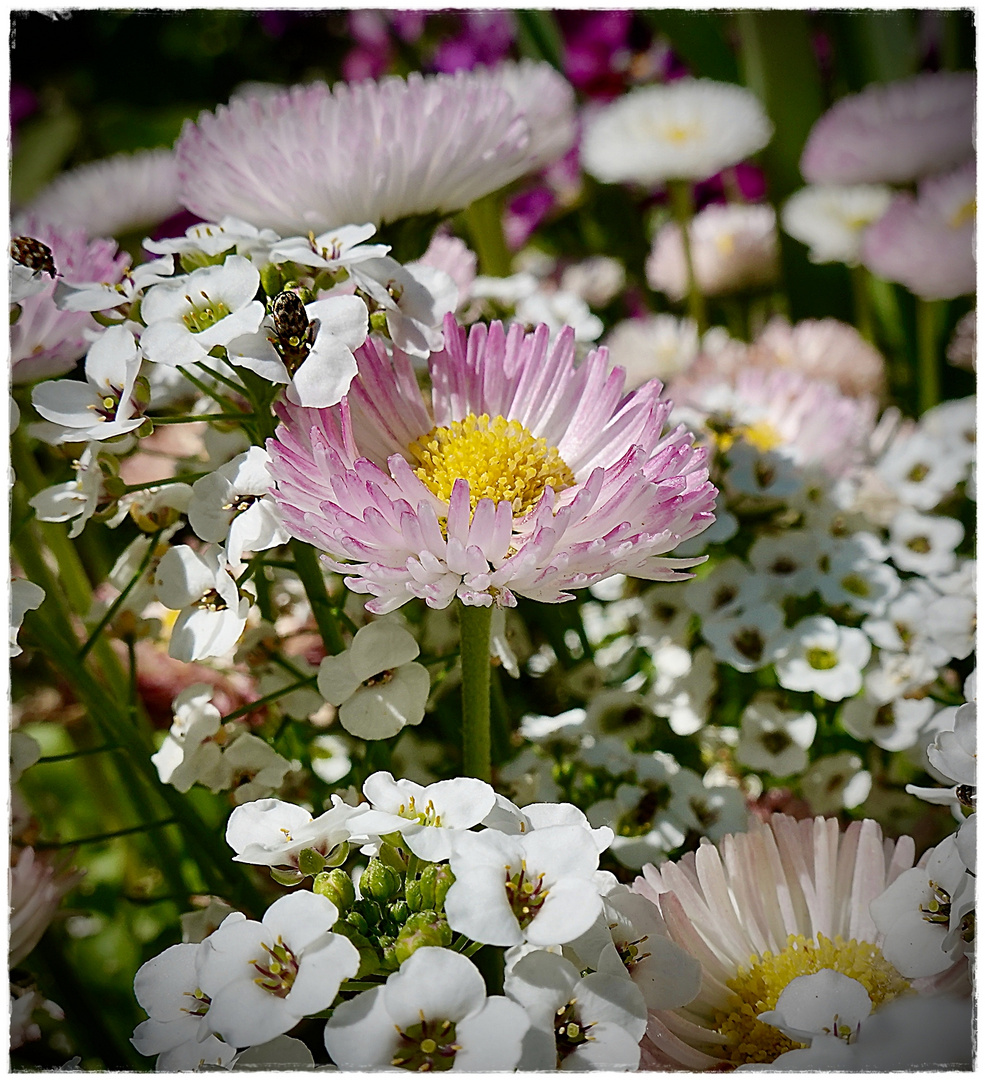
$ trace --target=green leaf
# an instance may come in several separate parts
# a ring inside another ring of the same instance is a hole
[[[563,40],[554,17],[550,11],[538,10],[519,10],[514,13],[516,18],[518,43],[522,55],[538,60],[546,61],[563,73]]]
[[[675,11],[650,11],[642,13],[645,20],[656,30],[663,33],[669,38],[674,50],[686,63],[694,75],[729,82],[739,82],[739,69],[732,51],[727,41],[725,17],[722,13]]]

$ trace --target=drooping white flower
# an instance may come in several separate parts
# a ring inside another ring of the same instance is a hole
[[[703,180],[763,148],[772,137],[773,127],[755,94],[736,85],[704,79],[680,79],[670,83],[635,89],[587,117],[581,148],[583,168],[605,182],[630,181],[652,186],[669,179]]]
[[[187,792],[197,781],[218,791],[225,785],[221,743],[215,738],[221,726],[221,715],[211,701],[213,686],[198,682],[180,692],[173,702],[174,722],[159,750],[151,757],[162,783],[169,783],[181,792]]]
[[[274,485],[266,467],[270,457],[263,448],[255,446],[192,484],[188,513],[189,525],[202,540],[225,544],[226,556],[231,567],[239,567],[244,551],[257,552],[286,543],[289,537],[281,522],[276,503],[265,497]]]
[[[456,834],[449,864],[456,879],[445,897],[445,912],[451,929],[488,944],[513,945],[527,942],[537,945],[557,945],[573,939],[590,927],[601,909],[601,900],[593,876],[598,866],[599,851],[590,829],[574,825],[558,825],[535,829],[527,834],[508,836],[494,829]]]
[[[884,214],[892,200],[892,189],[883,185],[818,185],[803,188],[789,198],[781,210],[781,223],[786,232],[809,247],[809,260],[815,263],[841,262],[851,266],[857,265],[860,258],[861,235],[865,228]]]
[[[811,713],[782,708],[767,698],[753,699],[742,713],[740,736],[735,752],[736,760],[750,768],[770,773],[779,777],[802,773],[808,766],[807,750],[813,742],[817,727],[816,717]]]
[[[110,327],[96,339],[88,351],[85,364],[86,383],[67,379],[45,382],[37,386],[32,393],[32,402],[40,415],[60,429],[45,440],[53,443],[107,440],[134,430],[143,423],[142,408],[135,391],[135,383],[140,370],[141,355],[133,334],[125,327]]]
[[[469,959],[448,949],[426,946],[417,949],[383,985],[362,993],[336,1007],[325,1029],[325,1046],[339,1070],[399,1068],[417,1072],[454,1071],[512,1071],[519,1063],[530,1021],[523,1007],[501,996],[487,997],[483,977]]]
[[[339,708],[339,721],[349,733],[365,739],[391,738],[407,725],[418,725],[423,717],[430,686],[428,670],[413,660],[419,655],[419,646],[411,633],[394,620],[379,620],[365,626],[357,632],[349,648],[343,653],[323,659],[319,668],[318,687],[324,698]]]
[[[977,751],[976,730],[977,708],[975,702],[968,702],[958,708],[954,716],[953,729],[939,732],[927,754],[930,764],[944,776],[953,780],[958,784],[975,785],[977,781]]]
[[[29,501],[39,520],[53,522],[73,521],[68,536],[73,539],[81,533],[89,519],[96,513],[101,501],[105,498],[103,470],[100,463],[100,443],[90,441],[80,456],[73,462],[76,472],[75,479],[50,486],[37,493]]]
[[[775,665],[780,685],[791,690],[812,690],[833,702],[855,695],[862,686],[862,671],[871,656],[871,643],[863,631],[850,627],[841,626],[826,616],[809,616],[801,620],[781,637],[777,644]]]
[[[632,1071],[639,1065],[639,1042],[646,1030],[646,1009],[641,992],[632,981],[610,974],[597,972],[582,978],[573,964],[560,956],[541,949],[524,955],[508,972],[504,984],[507,995],[524,1006],[532,1022],[531,1034],[527,1041],[522,1066],[529,1070],[591,1070]]]
[[[239,255],[230,255],[222,264],[203,267],[187,275],[154,285],[146,292],[141,305],[141,315],[147,325],[141,337],[141,349],[148,360],[176,367],[183,367],[195,363],[208,363],[208,354],[214,347],[227,345],[236,338],[257,331],[264,315],[263,304],[254,298],[260,285],[259,272],[249,260]]]
[[[251,599],[242,595],[236,582],[225,568],[223,550],[218,547],[209,547],[199,553],[186,545],[169,548],[158,565],[154,580],[158,599],[167,607],[181,612],[170,633],[169,654],[176,659],[188,661],[223,655],[234,647],[245,627]]]
[[[190,226],[182,237],[170,237],[157,240],[145,239],[143,245],[146,250],[161,255],[177,255],[182,257],[182,262],[192,268],[197,264],[209,265],[218,255],[234,253],[249,259],[258,266],[272,261],[272,249],[280,240],[279,234],[268,228],[260,229],[238,218],[226,215],[217,222],[201,222]]]
[[[9,655],[12,657],[20,655],[23,650],[17,639],[26,611],[35,610],[41,605],[45,597],[45,591],[35,583],[25,579],[13,579],[10,584],[9,639]]]
[[[337,796],[332,796],[332,806],[316,819],[301,806],[275,799],[262,799],[243,804],[234,809],[227,823],[225,835],[226,840],[236,853],[233,861],[275,867],[283,867],[297,870],[301,853],[310,849],[327,859],[341,845],[346,843],[355,832],[364,835],[366,831],[359,822],[365,815],[366,807],[351,807]]]
[[[235,911],[203,942],[197,968],[200,987],[210,997],[209,1027],[233,1047],[259,1045],[291,1030],[301,1018],[330,1007],[343,980],[354,976],[359,966],[359,952],[346,938],[330,932],[340,913],[325,896],[303,891],[281,897],[269,907],[259,923]]]
[[[134,979],[134,992],[138,1002],[150,1017],[135,1028],[131,1041],[138,1052],[147,1056],[158,1055],[157,1071],[173,1072],[194,1070],[201,1065],[229,1065],[236,1051],[213,1034],[207,1018],[211,1003],[210,998],[200,989],[196,962],[204,947],[200,944],[184,943],[171,946],[141,966]]]
[[[363,786],[363,792],[371,807],[360,820],[360,831],[380,836],[399,831],[409,849],[417,856],[431,862],[440,862],[449,858],[452,851],[452,830],[467,830],[480,823],[492,810],[496,797],[491,786],[480,780],[467,777],[459,777],[423,786],[406,779],[395,780],[389,772],[379,771],[368,777]]]

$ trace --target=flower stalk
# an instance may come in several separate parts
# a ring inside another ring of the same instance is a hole
[[[461,636],[463,731],[463,775],[489,781],[491,777],[490,691],[490,664],[489,653],[493,606],[468,606],[460,603],[459,609]]]
[[[668,185],[672,211],[680,230],[688,284],[687,301],[689,314],[696,324],[701,335],[708,329],[708,320],[705,299],[698,286],[694,265],[690,231],[691,222],[694,216],[693,192],[689,183],[685,181],[670,181]]]

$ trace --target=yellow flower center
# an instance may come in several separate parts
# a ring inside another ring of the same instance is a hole
[[[951,216],[948,223],[952,228],[957,229],[969,222],[973,222],[976,217],[976,199],[971,199],[957,209]]]
[[[779,995],[793,979],[825,969],[832,969],[861,983],[867,991],[874,1010],[909,990],[909,984],[883,956],[878,947],[869,942],[851,940],[846,942],[840,937],[831,940],[819,933],[815,943],[800,935],[790,935],[785,948],[776,955],[768,951],[761,956],[750,956],[750,967],[739,971],[727,984],[733,995],[728,1010],[716,1013],[715,1022],[718,1030],[729,1039],[729,1045],[723,1048],[726,1060],[736,1065],[747,1063],[771,1063],[781,1054],[802,1046],[781,1033],[778,1029],[758,1019],[758,1014],[775,1008]]]
[[[421,464],[414,472],[439,499],[449,502],[455,480],[465,479],[469,484],[472,513],[481,498],[510,502],[515,516],[523,516],[533,509],[549,485],[556,492],[575,484],[575,477],[554,447],[549,446],[544,438],[537,438],[517,420],[470,414],[460,421],[453,421],[448,427],[436,427],[409,446],[409,453]]]
[[[781,445],[784,441],[782,437],[772,425],[764,421],[755,424],[746,426],[740,432],[746,441],[762,452],[767,452]]]

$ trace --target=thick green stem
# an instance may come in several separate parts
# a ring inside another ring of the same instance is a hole
[[[862,337],[871,344],[876,344],[873,306],[868,287],[868,273],[863,266],[854,266],[850,269],[854,301],[856,324]]]
[[[940,302],[922,300],[918,298],[916,302],[916,321],[918,368],[919,373],[918,386],[918,406],[921,414],[938,404],[941,399],[940,376],[940,359],[938,355],[938,339]]]
[[[463,723],[463,771],[465,775],[491,781],[490,692],[490,647],[492,607],[459,605],[461,640]]]
[[[693,193],[690,184],[685,181],[673,181],[667,184],[673,213],[680,230],[687,277],[687,298],[689,315],[697,325],[699,333],[703,334],[708,327],[708,323],[705,299],[698,286],[694,268],[690,229],[690,225],[694,215]]]
[[[483,274],[499,277],[510,276],[512,261],[502,228],[501,205],[498,194],[492,193],[473,202],[464,212],[470,236],[478,256],[479,268]]]
[[[290,545],[294,559],[295,569],[303,585],[326,651],[330,656],[342,652],[345,646],[325,583],[324,576],[315,549],[310,545],[296,539],[291,539]]]

